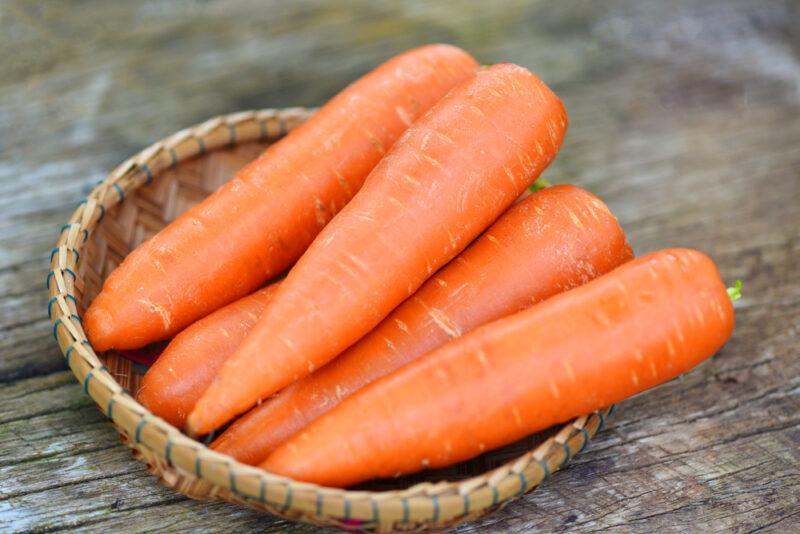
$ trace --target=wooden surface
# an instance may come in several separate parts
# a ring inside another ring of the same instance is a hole
[[[158,485],[118,442],[115,433],[67,371],[50,333],[44,285],[49,253],[60,226],[85,192],[116,164],[156,139],[213,115],[242,109],[318,104],[390,54],[423,42],[446,41],[466,47],[482,62],[512,61],[534,69],[563,97],[571,115],[568,141],[546,176],[554,182],[576,182],[601,196],[619,217],[638,254],[668,246],[692,246],[714,257],[725,280],[744,279],[745,297],[737,303],[737,330],[729,344],[707,364],[678,380],[623,403],[589,450],[531,495],[480,522],[460,527],[461,532],[593,531],[800,530],[800,88],[800,3],[775,1],[648,1],[323,3],[309,2],[31,2],[6,0],[0,6],[0,414],[0,531],[46,531],[73,528],[89,531],[314,531],[233,505],[193,502]]]

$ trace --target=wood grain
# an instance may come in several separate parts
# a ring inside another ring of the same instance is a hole
[[[711,254],[726,280],[744,279],[746,296],[737,303],[737,329],[731,342],[712,360],[686,376],[624,403],[585,454],[531,495],[479,522],[458,528],[460,532],[597,531],[797,531],[800,525],[800,161],[800,3],[793,1],[750,2],[743,0],[564,2],[283,2],[231,1],[65,2],[35,3],[10,0],[0,6],[0,332],[0,531],[224,531],[310,532],[314,530],[231,505],[191,501],[158,485],[121,445],[115,433],[66,370],[50,334],[44,285],[48,256],[60,226],[84,193],[116,164],[156,139],[211,116],[240,109],[320,104],[354,78],[397,51],[425,42],[448,41],[467,48],[482,62],[513,61],[532,68],[562,96],[570,112],[570,127],[563,151],[546,175],[553,182],[575,182],[601,196],[618,216],[638,253],[670,246],[692,246]]]

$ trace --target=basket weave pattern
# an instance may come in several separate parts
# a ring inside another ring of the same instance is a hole
[[[406,488],[377,491],[332,489],[299,482],[240,463],[188,437],[138,404],[130,393],[136,391],[143,369],[112,352],[97,354],[87,340],[81,321],[83,310],[100,289],[104,280],[130,250],[221,185],[234,171],[311,115],[313,110],[292,108],[230,114],[187,129],[151,146],[120,165],[83,200],[61,232],[51,256],[51,269],[46,279],[51,299],[47,309],[53,323],[53,334],[77,380],[119,431],[123,441],[164,483],[191,497],[235,502],[293,519],[359,531],[423,530],[440,529],[477,518],[531,490],[585,448],[591,437],[598,431],[611,409],[583,416],[552,431],[450,469],[408,477],[407,481],[421,481]],[[448,483],[438,480],[462,478]]]

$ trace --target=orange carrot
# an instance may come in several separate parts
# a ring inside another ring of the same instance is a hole
[[[586,282],[634,257],[622,230],[608,208],[592,194],[575,186],[563,185],[538,192],[513,206],[479,238],[391,313],[372,331],[343,353],[313,374],[289,386],[235,422],[212,444],[212,448],[250,464],[260,463],[277,446],[367,384],[397,369],[412,360],[475,328]]]
[[[372,329],[393,309],[499,216],[555,157],[566,128],[566,113],[560,101],[537,76],[520,67],[507,64],[487,68],[449,93],[409,129],[370,174],[361,191],[318,237],[288,274],[270,306],[234,355],[227,360],[186,421],[193,434],[205,434],[268,396],[317,369]]]
[[[275,294],[278,282],[238,300],[216,311],[193,324],[175,337],[144,376],[137,395],[138,401],[156,415],[177,427],[183,427],[186,418],[227,357],[234,352]]]
[[[453,464],[582,414],[607,406],[672,378],[700,363],[720,348],[732,333],[734,322],[732,306],[714,263],[702,253],[685,249],[672,249],[651,254],[627,263],[585,285],[556,296],[526,310],[481,327],[362,389],[275,450],[261,466],[274,473],[323,485],[346,486],[375,477],[385,477]]]
[[[343,90],[307,122],[267,149],[260,157],[239,171],[229,183],[166,227],[152,239],[135,249],[104,283],[103,290],[92,303],[85,318],[90,341],[96,350],[137,348],[171,336],[203,316],[247,294],[290,266],[304,251],[317,234],[360,188],[367,175],[400,135],[418,117],[458,83],[474,75],[478,65],[466,52],[448,45],[430,45],[397,56]]]

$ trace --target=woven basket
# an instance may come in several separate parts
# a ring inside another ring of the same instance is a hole
[[[188,437],[138,404],[130,393],[136,391],[144,368],[111,351],[99,354],[93,350],[82,327],[81,314],[100,289],[104,279],[134,247],[221,185],[232,173],[312,114],[313,110],[296,108],[240,113],[219,117],[182,131],[151,146],[119,166],[82,201],[62,231],[51,256],[51,270],[46,278],[49,291],[48,313],[53,323],[53,334],[78,381],[120,432],[122,439],[162,482],[193,498],[222,500],[239,503],[291,519],[357,531],[434,530],[472,520],[504,505],[531,490],[584,449],[592,436],[600,429],[610,409],[577,418],[571,422],[456,466],[387,481],[372,482],[356,490],[332,489],[295,481],[240,463]]]

